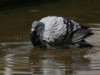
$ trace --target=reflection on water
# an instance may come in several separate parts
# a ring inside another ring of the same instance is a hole
[[[75,74],[74,71],[76,69],[78,69],[78,66],[85,66],[86,64],[86,67],[89,61],[86,59],[85,60],[82,56],[85,54],[85,50],[87,49],[78,50],[77,52],[77,48],[76,50],[67,50],[69,51],[63,50],[64,51],[60,50],[48,50],[44,51],[38,50],[39,51],[33,50],[33,51],[32,55],[30,59],[31,59],[31,66],[33,70],[33,74],[34,72],[36,75],[40,74],[39,75],[41,74],[42,75],[70,75]]]
[[[12,73],[12,69],[13,65],[11,64],[15,63],[13,61],[13,54],[9,54],[5,56],[4,57],[5,65],[6,67],[4,69],[5,73],[4,71],[4,75],[11,75]]]
[[[32,73],[30,69],[29,58],[30,50],[29,52],[30,48],[31,48],[29,43],[27,42],[23,42],[15,43],[17,42],[13,43],[15,42],[11,43],[1,43],[1,47],[0,52],[1,56],[0,54],[0,75],[32,75]]]
[[[100,29],[98,28],[92,28],[95,35],[88,39],[86,40],[88,41],[94,45],[94,47],[92,48],[74,49],[56,50],[48,50],[34,49],[30,42],[6,42],[0,43],[0,75],[100,75],[100,49],[99,51],[100,45]]]

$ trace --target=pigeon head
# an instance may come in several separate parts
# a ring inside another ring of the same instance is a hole
[[[32,24],[31,33],[38,32],[36,33],[41,33],[41,32],[44,28],[44,23],[38,21],[34,21]]]
[[[44,23],[38,21],[34,21],[32,24],[32,26],[30,36],[31,40],[33,45],[37,47],[42,47],[43,45],[42,41],[43,39],[44,25],[45,27]]]

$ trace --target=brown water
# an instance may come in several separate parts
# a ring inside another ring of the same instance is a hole
[[[20,42],[1,42],[0,45],[0,75],[100,75],[100,28],[92,28],[92,29],[95,34],[86,40],[88,41],[95,46],[92,48],[86,48],[80,49],[82,48],[74,49],[56,50],[48,50],[34,49],[30,41]]]

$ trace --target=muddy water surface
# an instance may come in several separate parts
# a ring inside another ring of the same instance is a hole
[[[92,28],[92,29],[95,34],[86,40],[88,41],[95,46],[92,48],[86,48],[80,49],[82,48],[77,49],[73,49],[57,50],[45,50],[37,49],[33,48],[33,47],[30,41],[20,42],[1,42],[0,45],[0,75],[100,75],[100,28]]]

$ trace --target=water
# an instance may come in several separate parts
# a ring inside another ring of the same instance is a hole
[[[0,45],[0,75],[100,75],[100,28],[91,28],[95,34],[86,40],[88,41],[95,46],[92,48],[82,48],[74,49],[56,50],[48,50],[34,49],[30,41],[18,42],[1,42]]]

